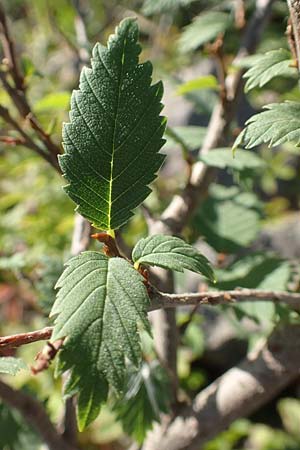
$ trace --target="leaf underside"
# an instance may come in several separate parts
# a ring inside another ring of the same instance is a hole
[[[213,281],[214,277],[213,271],[206,257],[198,252],[196,249],[181,239],[176,237],[160,235],[153,235],[139,241],[133,249],[132,258],[136,265],[143,264],[153,266],[158,266],[163,268],[182,272],[186,269],[198,273],[202,274]]]
[[[294,141],[298,146],[300,142],[300,103],[296,102],[289,101],[277,104],[270,104],[265,107],[266,110],[251,117],[246,123],[246,127],[240,134],[236,140],[233,148],[236,148],[242,144],[246,148],[251,148],[264,143],[268,143],[270,147],[282,144],[289,141]]]
[[[272,78],[280,76],[288,77],[292,77],[297,74],[297,70],[295,67],[291,67],[292,60],[291,59],[291,55],[289,51],[282,49],[267,52],[266,54],[257,56],[253,65],[244,75],[247,80],[245,87],[245,91],[247,92],[256,87],[262,87],[269,82]]]
[[[162,138],[165,127],[165,120],[160,114],[162,107],[161,101],[163,90],[161,82],[151,86],[152,66],[150,62],[139,64],[138,59],[141,49],[138,43],[138,26],[135,19],[127,18],[121,22],[114,35],[110,36],[107,47],[98,44],[94,47],[91,68],[85,68],[81,71],[79,90],[73,92],[71,99],[70,123],[64,124],[63,131],[63,142],[65,154],[60,157],[60,164],[65,177],[69,183],[64,189],[78,206],[77,210],[98,228],[107,231],[114,230],[129,220],[134,209],[148,196],[151,190],[148,186],[154,179],[164,159],[164,155],[158,153],[164,143]]]
[[[12,375],[16,375],[21,369],[25,369],[28,367],[27,366],[24,361],[18,358],[12,357],[0,357],[0,373]]]
[[[195,18],[191,24],[187,25],[182,34],[179,40],[179,49],[183,54],[183,52],[196,50],[197,48],[210,41],[216,38],[218,34],[223,32],[230,26],[231,22],[229,15],[225,13],[216,11],[212,11],[201,14]]]
[[[67,336],[59,360],[59,374],[71,368],[71,374],[65,389],[65,395],[79,394],[78,403],[78,419],[80,430],[96,418],[99,412],[101,403],[107,399],[108,383],[118,392],[122,391],[125,368],[125,358],[129,359],[133,364],[138,365],[141,355],[139,336],[137,332],[139,322],[149,331],[149,326],[147,318],[148,296],[140,275],[125,259],[117,258],[108,258],[104,255],[97,252],[85,252],[80,255],[71,259],[57,284],[59,291],[51,315],[56,316],[54,330],[52,338],[54,340]]]

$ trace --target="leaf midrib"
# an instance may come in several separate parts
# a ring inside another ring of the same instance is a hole
[[[111,228],[111,221],[112,199],[112,191],[113,175],[114,165],[115,143],[116,132],[117,126],[117,122],[119,113],[119,109],[121,93],[121,88],[123,80],[124,63],[125,57],[125,47],[127,42],[127,38],[125,35],[124,39],[122,52],[121,63],[121,71],[120,76],[118,82],[118,90],[117,105],[116,110],[113,130],[112,151],[111,159],[110,164],[111,168],[110,173],[109,189],[108,214],[108,234],[113,234],[113,230]]]

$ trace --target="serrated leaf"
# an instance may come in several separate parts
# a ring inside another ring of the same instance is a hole
[[[257,57],[254,61],[253,66],[243,75],[247,80],[245,87],[245,91],[247,92],[256,87],[262,87],[266,84],[273,78],[279,76],[292,77],[297,75],[297,67],[291,67],[292,62],[291,58],[291,54],[286,50],[280,49],[268,52],[263,55],[256,55]]]
[[[182,53],[195,50],[199,47],[208,42],[216,38],[218,34],[224,32],[229,27],[231,23],[230,17],[227,13],[217,12],[212,11],[201,14],[194,19],[192,23],[186,26],[180,38],[178,43],[179,49]]]
[[[207,132],[207,128],[198,126],[176,126],[178,127],[167,128],[165,133],[165,137],[167,141],[165,147],[166,148],[171,148],[175,145],[178,144],[185,147],[191,151],[197,148],[200,148],[204,140],[205,136]]]
[[[237,138],[234,144],[233,148],[236,148],[243,144],[245,148],[251,148],[264,143],[268,143],[270,147],[279,145],[289,141],[294,141],[298,146],[300,142],[300,103],[296,102],[288,101],[287,102],[276,104],[270,104],[264,107],[266,110],[251,117],[246,123],[246,127]]]
[[[165,126],[165,120],[160,114],[162,108],[161,99],[163,91],[161,82],[151,86],[152,66],[150,62],[139,64],[138,57],[141,49],[138,43],[138,27],[135,19],[127,18],[121,22],[114,35],[109,37],[107,48],[97,43],[93,50],[92,67],[82,69],[79,90],[73,92],[71,99],[70,123],[63,125],[63,137],[65,154],[60,157],[60,164],[65,177],[71,183],[64,189],[78,206],[78,211],[98,228],[109,231],[117,228],[129,220],[135,208],[148,196],[151,190],[148,186],[154,179],[164,159],[163,155],[158,153],[164,142],[162,138]]]
[[[85,252],[80,255],[71,259],[57,284],[59,291],[51,312],[51,316],[56,316],[52,340],[67,337],[63,349],[60,353],[59,374],[71,368],[71,374],[66,387],[66,395],[74,395],[75,391],[79,393],[78,406],[78,420],[80,429],[84,428],[98,415],[101,403],[107,399],[108,383],[118,392],[122,391],[125,369],[125,357],[137,365],[141,358],[140,342],[136,325],[140,323],[148,330],[147,310],[149,299],[140,275],[129,262],[120,258],[108,258],[104,255],[96,252]]]
[[[207,89],[213,89],[217,90],[218,88],[218,82],[215,76],[211,75],[206,75],[186,82],[182,84],[176,89],[176,93],[179,95],[184,95],[188,93],[192,92],[196,90]]]
[[[28,368],[27,367],[27,366],[23,360],[18,358],[12,357],[0,357],[0,373],[12,375],[16,375],[20,370]]]
[[[238,171],[251,170],[256,170],[264,168],[266,164],[260,157],[252,152],[246,150],[238,149],[233,156],[233,154],[230,148],[221,148],[210,150],[206,155],[200,155],[199,159],[209,166],[220,168],[222,169],[228,167]]]
[[[114,404],[114,410],[117,414],[117,419],[120,420],[125,431],[136,439],[138,443],[142,443],[148,430],[151,429],[154,421],[159,422],[161,413],[167,413],[168,411],[171,394],[168,377],[160,365],[155,361],[150,363],[144,362],[139,371],[131,367],[127,376],[126,385],[124,391],[124,395]]]
[[[181,239],[176,237],[160,235],[154,235],[140,240],[133,249],[132,258],[137,268],[140,264],[160,267],[181,272],[185,269],[202,274],[213,281],[214,277],[213,271],[207,258],[194,248]]]

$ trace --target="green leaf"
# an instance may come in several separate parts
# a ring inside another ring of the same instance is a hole
[[[197,0],[145,0],[142,10],[143,11],[141,12],[147,16],[157,14],[170,13],[175,12],[181,7],[187,6],[188,5],[192,3]]]
[[[300,142],[300,103],[296,102],[289,101],[277,104],[270,104],[265,107],[266,111],[264,111],[251,117],[246,123],[246,127],[237,138],[234,144],[233,149],[243,144],[247,148],[251,148],[264,143],[268,143],[269,147],[279,145],[289,141],[294,141],[298,146]]]
[[[123,396],[115,403],[114,408],[117,414],[117,419],[121,421],[125,432],[134,437],[138,443],[142,443],[148,430],[152,428],[153,421],[160,422],[160,414],[168,412],[171,393],[168,378],[165,372],[156,360],[150,363],[144,362],[139,371],[131,367],[128,373]]]
[[[298,71],[296,67],[291,67],[292,62],[291,55],[289,51],[281,49],[268,52],[263,55],[259,55],[255,61],[254,65],[243,75],[247,80],[245,87],[245,93],[256,87],[262,87],[269,82],[272,78],[280,76],[288,77],[292,77],[296,75]]]
[[[23,369],[27,369],[27,366],[24,361],[18,358],[10,357],[0,357],[0,373],[12,375],[16,375],[19,371]]]
[[[217,12],[212,11],[201,14],[194,19],[192,23],[186,26],[179,40],[179,49],[182,53],[195,50],[199,47],[208,42],[216,38],[218,34],[224,32],[229,27],[231,23],[230,17],[227,13]]]
[[[60,353],[59,374],[71,368],[71,374],[65,390],[65,395],[73,395],[75,391],[79,393],[78,406],[78,420],[80,429],[84,428],[98,415],[101,403],[107,399],[108,383],[118,392],[122,391],[125,369],[125,357],[137,365],[141,358],[140,341],[137,332],[137,324],[141,323],[148,331],[147,309],[149,300],[141,275],[124,259],[118,258],[108,258],[104,255],[96,252],[85,252],[80,255],[71,259],[57,284],[59,291],[50,315],[56,316],[52,339],[55,340],[67,336],[63,349]]]
[[[206,75],[186,82],[182,84],[177,88],[176,93],[179,95],[184,95],[190,92],[192,92],[196,90],[207,89],[213,89],[217,90],[218,88],[218,82],[215,76],[211,75]]]
[[[222,169],[228,167],[238,171],[251,170],[258,170],[263,168],[267,165],[260,157],[252,152],[246,150],[238,149],[233,156],[233,154],[230,148],[221,148],[217,149],[210,150],[206,155],[200,155],[199,159],[209,166],[220,168]]]
[[[128,221],[136,207],[148,196],[151,190],[147,185],[154,180],[165,156],[158,153],[164,142],[162,138],[165,126],[165,120],[160,114],[162,108],[161,99],[163,91],[161,82],[151,86],[152,65],[148,62],[139,65],[138,58],[141,49],[138,43],[138,27],[135,19],[127,18],[121,22],[114,35],[109,38],[107,48],[97,43],[93,49],[92,69],[84,68],[81,74],[79,90],[72,92],[70,122],[63,127],[63,137],[65,153],[60,159],[60,164],[65,177],[71,183],[64,188],[74,202],[78,204],[78,211],[98,228],[110,232]]]
[[[260,229],[260,212],[253,208],[252,209],[253,199],[250,198],[250,207],[242,202],[237,194],[232,197],[230,190],[228,198],[224,195],[219,198],[215,198],[211,196],[202,204],[195,216],[194,221],[194,225],[199,234],[205,238],[209,245],[219,252],[230,253],[234,253],[241,247],[247,247],[256,237]]]
[[[214,282],[214,276],[213,271],[206,257],[199,253],[196,249],[179,238],[170,236],[158,235],[154,235],[140,240],[133,249],[132,258],[137,268],[140,264],[160,267],[181,272],[185,269],[202,274]]]
[[[176,126],[178,127],[167,128],[166,130],[165,137],[167,141],[165,148],[171,148],[175,145],[178,144],[185,147],[189,149],[190,151],[200,147],[204,140],[205,136],[207,132],[207,128],[198,126]]]
[[[300,439],[300,430],[299,426],[300,420],[300,400],[293,398],[283,398],[278,402],[277,407],[279,413],[284,426],[288,433],[292,435],[299,441]]]

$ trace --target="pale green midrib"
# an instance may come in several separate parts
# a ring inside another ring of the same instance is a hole
[[[112,152],[110,164],[111,168],[110,173],[109,190],[108,211],[108,234],[111,234],[114,238],[114,230],[111,229],[111,220],[112,198],[112,191],[113,175],[114,165],[115,143],[115,138],[119,108],[120,99],[121,95],[121,88],[123,79],[124,61],[125,48],[127,40],[126,35],[124,38],[122,54],[121,63],[122,61],[121,71],[119,79],[118,96],[117,101],[117,105],[114,124],[113,135],[112,148]]]

